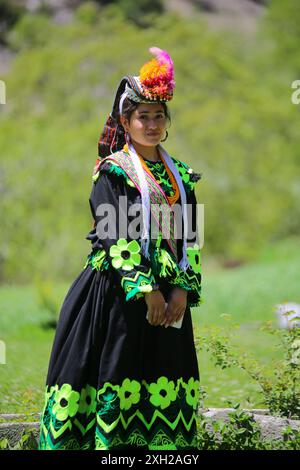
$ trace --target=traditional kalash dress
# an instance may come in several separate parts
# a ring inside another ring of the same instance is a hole
[[[39,450],[118,450],[132,448],[156,450],[171,450],[192,449],[196,447],[197,435],[196,421],[200,384],[191,313],[191,308],[201,304],[201,262],[197,234],[188,241],[187,255],[188,265],[184,270],[180,263],[184,250],[184,240],[174,238],[174,222],[168,237],[164,237],[164,227],[155,211],[162,205],[171,207],[174,201],[181,206],[183,197],[192,208],[193,233],[197,225],[195,185],[202,175],[195,172],[185,163],[173,157],[167,158],[164,149],[159,145],[161,161],[153,162],[139,156],[148,187],[151,210],[154,214],[150,224],[157,224],[157,237],[148,239],[148,251],[144,252],[142,238],[134,239],[129,234],[120,233],[119,224],[113,224],[114,215],[109,215],[110,238],[99,237],[99,225],[105,219],[98,209],[107,203],[115,211],[116,219],[125,218],[127,228],[134,219],[130,209],[142,201],[139,176],[134,165],[133,147],[125,144],[117,151],[97,160],[93,175],[92,189],[89,200],[94,223],[87,237],[92,246],[83,269],[71,286],[62,305],[51,355],[46,384],[45,405],[41,416]],[[187,290],[187,305],[181,328],[150,325],[146,317],[148,309],[143,295],[159,288],[167,303],[174,286]],[[108,137],[112,122],[111,115],[98,144],[100,151],[110,141]],[[174,173],[181,185],[180,198],[175,193],[179,186],[174,184]],[[126,203],[119,204],[122,197],[126,197]]]

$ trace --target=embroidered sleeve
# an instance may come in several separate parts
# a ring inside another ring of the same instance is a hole
[[[194,190],[187,196],[187,203],[191,205],[191,216],[192,229],[190,233],[195,233],[188,240],[187,256],[190,265],[186,271],[180,268],[170,251],[160,247],[161,240],[158,239],[155,250],[153,269],[155,274],[159,278],[166,279],[170,284],[181,288],[187,291],[187,305],[190,307],[195,307],[200,305],[203,301],[201,293],[201,250],[199,246],[199,235],[197,229],[197,203]]]
[[[96,231],[99,242],[97,242],[100,252],[98,262],[106,260],[113,269],[126,295],[126,301],[131,299],[135,300],[156,288],[156,281],[151,268],[150,264],[141,252],[141,248],[140,241],[130,237],[127,233],[131,218],[128,214],[128,199],[126,183],[123,179],[117,178],[103,170],[93,186],[89,201],[92,213],[96,226]],[[120,203],[120,197],[124,197],[122,203]]]
[[[192,307],[199,306],[203,301],[201,293],[201,282],[202,278],[201,271],[201,253],[199,235],[197,228],[197,202],[194,189],[192,189],[190,194],[187,195],[187,203],[191,205],[191,218],[192,228],[191,233],[195,234],[188,239],[187,255],[189,264],[189,268],[185,271],[180,269],[178,274],[174,279],[173,284],[188,291],[187,300],[188,306]]]

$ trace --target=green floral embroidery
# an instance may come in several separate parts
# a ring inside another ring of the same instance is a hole
[[[100,402],[108,404],[113,402],[114,401],[118,398],[118,394],[119,386],[117,385],[113,385],[108,382],[106,382],[102,389],[99,390],[97,394],[97,400]]]
[[[186,391],[186,400],[188,404],[194,408],[196,408],[197,407],[200,394],[200,383],[198,380],[194,380],[194,378],[190,378],[188,384],[185,385]]]
[[[47,405],[41,417],[41,428],[39,446],[39,450],[58,450],[62,449],[75,450],[96,450],[121,449],[125,446],[144,447],[151,449],[164,450],[193,448],[196,444],[197,428],[196,424],[197,406],[197,399],[200,393],[199,381],[192,377],[187,382],[180,378],[173,382],[164,377],[156,378],[157,382],[149,384],[146,380],[138,381],[127,377],[120,386],[109,382],[103,383],[102,388],[97,390],[87,383],[78,394],[70,384],[65,384],[59,388],[58,384],[46,389]],[[57,404],[64,409],[66,397],[68,401],[69,412],[73,405],[71,413],[61,412],[62,416],[58,415]],[[95,397],[97,393],[97,405],[95,409]],[[76,408],[79,412],[74,416]],[[135,404],[134,410],[129,409]],[[67,419],[70,415],[73,420]]]
[[[54,385],[56,386],[51,386],[49,391],[48,392],[46,387],[45,399],[44,408],[43,412],[44,412],[47,406],[49,400],[53,394],[54,393],[56,393],[58,389],[58,385]]]
[[[69,417],[73,417],[77,413],[79,406],[78,402],[81,395],[77,392],[72,390],[72,387],[68,384],[64,384],[59,391],[55,392],[55,403],[53,407],[53,412],[57,419],[61,421],[65,421]]]
[[[97,270],[97,271],[105,269],[106,270],[110,268],[110,265],[107,259],[106,253],[104,249],[102,249],[88,255],[85,265],[83,269],[85,269],[89,264],[93,270]]]
[[[167,377],[160,377],[156,383],[151,383],[149,387],[149,391],[151,394],[150,401],[154,406],[158,406],[162,409],[167,408],[171,403],[171,402],[176,400],[176,395],[175,386],[173,381],[168,381]]]
[[[165,249],[162,249],[158,251],[157,259],[161,266],[160,272],[160,276],[165,277],[172,274],[177,269],[177,265],[176,264],[173,260],[171,256]]]
[[[194,170],[185,163],[178,160],[173,159],[176,166],[178,170],[185,185],[185,189],[189,192],[193,190],[194,190],[197,181],[201,178],[201,174],[195,173]]]
[[[79,413],[84,413],[88,416],[96,411],[96,389],[88,385],[87,387],[82,389],[81,392],[79,406],[79,410],[78,408]]]
[[[134,404],[138,403],[140,399],[140,394],[141,384],[138,382],[134,380],[125,379],[123,382],[121,387],[119,391],[120,403],[120,408],[123,409],[127,410]]]
[[[133,240],[128,243],[126,239],[123,238],[118,240],[117,245],[111,245],[109,253],[112,258],[112,264],[116,269],[120,269],[120,268],[124,270],[129,271],[133,269],[135,265],[139,265],[141,261],[140,247],[137,241]]]
[[[191,267],[195,273],[200,273],[201,271],[201,253],[200,248],[198,244],[196,244],[192,247],[188,247],[187,250],[187,254],[189,262],[189,263]]]
[[[187,174],[187,170],[183,167],[178,167],[179,172],[181,176],[182,180],[184,183],[188,183],[190,181],[190,177],[188,173]]]
[[[101,250],[96,253],[95,254],[92,258],[91,260],[91,264],[92,268],[99,270],[101,267],[106,255],[105,250]]]
[[[116,175],[116,176],[123,177],[128,185],[128,186],[133,187],[135,187],[135,185],[127,175],[125,171],[114,161],[108,160],[102,164],[101,171],[102,173],[106,173],[105,172]],[[97,180],[99,176],[99,171],[93,178],[94,183]]]

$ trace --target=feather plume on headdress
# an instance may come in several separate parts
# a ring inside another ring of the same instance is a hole
[[[174,73],[174,67],[173,62],[170,56],[166,51],[156,47],[152,47],[148,50],[157,57],[144,64],[140,70],[139,78],[144,90],[145,96],[149,99],[167,101],[172,99],[173,95],[173,89],[175,88]]]

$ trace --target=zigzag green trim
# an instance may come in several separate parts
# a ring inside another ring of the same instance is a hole
[[[137,299],[142,298],[144,294],[153,291],[153,286],[156,282],[151,269],[150,267],[148,272],[134,271],[134,277],[127,276],[123,276],[121,280],[121,284],[126,294],[126,302],[134,298]],[[87,260],[85,264],[84,269],[88,266],[91,266],[92,269],[99,271],[111,269],[111,265],[108,257],[104,249],[101,249],[87,256]]]
[[[96,421],[95,417],[94,419],[91,420],[89,424],[85,427],[76,419],[74,422],[74,426],[75,424],[79,429],[81,431],[82,435],[85,435],[94,425]]]
[[[142,297],[140,296],[136,297],[138,293],[144,294],[152,291],[153,289],[152,285],[156,282],[152,272],[151,268],[149,268],[148,272],[144,272],[138,271],[135,273],[134,277],[122,276],[121,284],[126,294],[126,301],[127,301],[134,297],[138,298]]]
[[[97,422],[99,426],[103,429],[105,433],[109,433],[118,426],[121,421],[124,430],[130,427],[130,425],[135,418],[139,418],[145,427],[149,430],[152,428],[156,420],[159,419],[166,423],[169,428],[173,431],[176,429],[180,420],[183,422],[185,428],[189,431],[196,419],[196,413],[194,412],[189,422],[186,421],[183,414],[181,409],[176,417],[173,422],[167,419],[167,418],[161,411],[155,410],[150,422],[148,423],[142,413],[137,409],[129,418],[125,419],[121,412],[118,417],[112,424],[108,424],[97,414]]]
[[[48,393],[48,386],[45,392],[46,402],[45,407],[41,416],[39,450],[52,449],[108,449],[119,448],[125,445],[150,448],[173,449],[190,447],[194,441],[196,434],[196,415],[200,390],[199,380],[192,377],[187,382],[180,378],[175,382],[163,376],[151,383],[144,380],[140,381],[124,379],[121,385],[115,385],[106,381],[98,391],[88,384],[78,392],[68,384],[52,387]],[[90,391],[91,403],[86,401],[86,390]],[[83,413],[86,404],[90,408]],[[92,418],[87,420],[93,408]]]
[[[69,420],[64,424],[57,430],[54,427],[52,422],[50,422],[50,429],[51,433],[55,439],[56,439],[62,435],[67,429],[71,430],[72,428],[72,424],[70,420]]]

